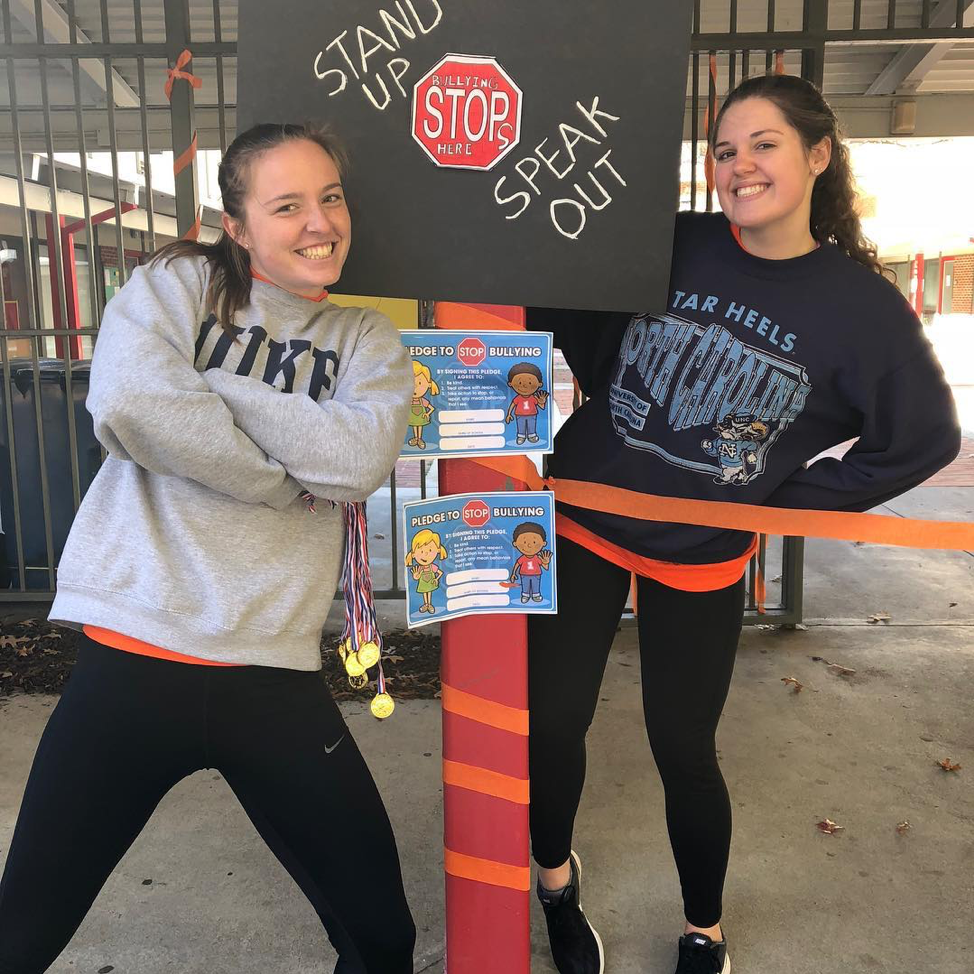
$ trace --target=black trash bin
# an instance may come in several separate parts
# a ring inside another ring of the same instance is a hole
[[[75,513],[68,418],[68,408],[73,409],[76,431],[81,496],[86,492],[101,464],[101,450],[94,435],[92,418],[85,407],[90,375],[90,361],[72,362],[72,403],[67,402],[66,367],[61,359],[41,359],[39,365],[40,412],[44,441],[44,462],[47,470],[54,566],[58,563]],[[49,560],[47,547],[35,405],[34,365],[30,359],[12,359],[10,363],[10,408],[16,459],[26,589],[33,591],[50,590]],[[0,526],[3,532],[3,575],[9,588],[20,589],[16,539],[12,468],[7,411],[8,399],[4,372],[0,368]]]

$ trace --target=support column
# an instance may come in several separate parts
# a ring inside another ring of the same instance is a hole
[[[451,974],[530,974],[529,892],[531,888],[528,819],[527,617],[479,615],[443,622],[441,675],[443,687],[444,827],[446,883],[446,966]],[[524,308],[437,303],[435,324],[441,328],[516,330],[524,328]],[[525,486],[468,460],[439,460],[440,494],[521,489]]]

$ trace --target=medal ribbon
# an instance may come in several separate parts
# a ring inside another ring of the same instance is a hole
[[[385,683],[381,660],[382,638],[376,615],[369,562],[367,536],[368,528],[365,502],[347,502],[342,504],[345,529],[345,546],[342,579],[345,609],[345,622],[341,637],[341,643],[347,642],[349,653],[356,653],[364,643],[372,642],[379,648],[380,656],[378,663],[378,693],[385,693]]]

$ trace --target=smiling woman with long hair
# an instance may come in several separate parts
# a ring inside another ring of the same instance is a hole
[[[74,934],[105,881],[170,787],[203,767],[220,770],[259,832],[316,909],[338,954],[340,974],[411,974],[415,931],[404,895],[395,841],[377,788],[340,712],[319,675],[321,633],[342,567],[345,527],[339,502],[363,502],[389,475],[403,441],[413,385],[408,357],[390,320],[370,310],[342,308],[329,302],[326,288],[338,280],[350,243],[350,221],[342,184],[344,158],[332,137],[310,126],[258,125],[234,139],[220,166],[224,233],[216,245],[184,241],[164,247],[107,306],[94,353],[88,407],[108,457],[83,501],[64,549],[51,618],[85,632],[75,670],[38,746],[0,886],[0,973],[42,974]]]
[[[559,432],[550,466],[553,477],[596,482],[660,495],[781,507],[863,511],[910,489],[953,459],[959,448],[959,429],[949,387],[913,310],[881,273],[875,250],[863,239],[849,164],[833,112],[815,86],[796,77],[768,76],[746,80],[727,99],[712,131],[720,214],[678,214],[667,308],[635,315],[531,309],[529,327],[551,329],[588,399]],[[644,713],[650,744],[664,788],[668,834],[681,881],[685,922],[678,943],[677,974],[727,974],[731,966],[720,920],[731,837],[731,804],[716,756],[715,733],[731,680],[744,606],[744,573],[757,539],[749,532],[639,520],[557,505],[559,616],[532,616],[529,623],[531,836],[554,961],[561,974],[602,974],[603,943],[579,906],[580,861],[572,849],[573,825],[585,777],[585,740],[616,627],[636,574]],[[805,464],[821,453],[856,437],[845,457]]]

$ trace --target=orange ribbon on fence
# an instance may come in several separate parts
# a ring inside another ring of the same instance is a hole
[[[705,116],[705,135],[707,139],[707,146],[704,169],[708,191],[712,193],[715,189],[715,158],[711,148],[712,134],[712,128],[715,124],[718,112],[716,91],[717,87],[717,61],[716,54],[711,53],[709,57],[709,90],[707,112]]]
[[[177,175],[184,169],[191,164],[197,153],[197,134],[195,131],[189,147],[178,156],[174,160],[173,166],[174,174]]]
[[[195,90],[202,87],[202,79],[189,72],[183,70],[192,60],[193,56],[190,50],[184,49],[177,59],[175,66],[167,70],[167,80],[165,84],[165,92],[167,99],[171,102],[174,84],[176,80],[186,80]],[[174,158],[173,167],[174,175],[178,176],[181,172],[193,163],[197,154],[198,144],[197,132],[194,131],[190,145]],[[198,207],[195,222],[181,237],[185,240],[197,240],[201,231],[202,207]]]
[[[194,224],[183,234],[182,239],[187,240],[196,240],[198,239],[201,228],[202,206],[199,206]]]
[[[192,59],[194,55],[186,48],[178,57],[174,67],[167,70],[167,80],[165,86],[166,99],[171,100],[174,83],[177,79],[186,80],[193,88],[198,89],[202,86],[202,79],[188,72],[182,70]]]

